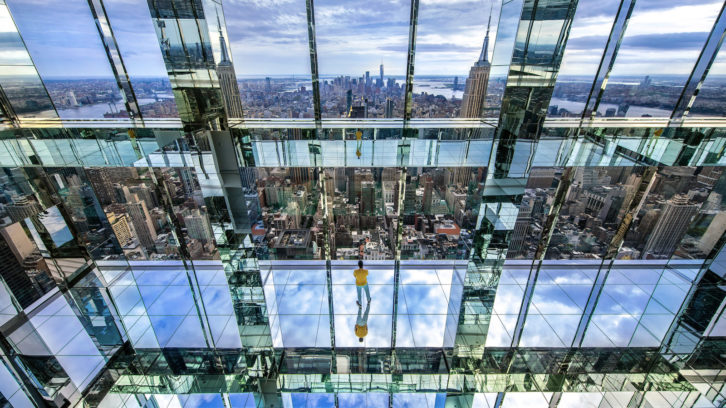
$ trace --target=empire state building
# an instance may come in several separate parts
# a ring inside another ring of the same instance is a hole
[[[477,62],[471,67],[469,75],[466,81],[465,88],[460,113],[460,117],[465,118],[477,118],[481,116],[485,101],[487,88],[491,65],[488,60],[489,26],[488,26],[481,53]]]
[[[221,60],[217,66],[216,70],[218,77],[225,109],[229,118],[243,118],[243,110],[239,91],[239,87],[237,82],[233,64],[230,59],[227,50],[226,42],[222,33],[221,24],[218,19],[219,38],[221,51]]]

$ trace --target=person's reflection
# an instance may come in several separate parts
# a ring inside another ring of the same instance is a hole
[[[358,314],[355,327],[355,335],[359,338],[359,342],[363,342],[365,337],[368,333],[367,321],[368,319],[370,307],[370,302],[368,302],[366,307],[365,312],[362,317],[361,314],[362,308],[358,308]]]
[[[362,306],[361,301],[361,291],[365,290],[368,304],[371,300],[370,292],[367,281],[368,270],[363,268],[363,262],[359,260],[358,263],[359,268],[354,271],[354,277],[356,278],[357,304],[360,310]]]
[[[357,145],[356,150],[356,155],[360,160],[361,155],[362,155],[361,151],[362,145],[362,133],[360,130],[356,132]]]

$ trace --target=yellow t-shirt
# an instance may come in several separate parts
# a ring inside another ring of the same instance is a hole
[[[368,330],[367,325],[363,326],[355,325],[355,333],[357,337],[362,338],[366,336],[368,332]]]
[[[354,275],[356,279],[356,285],[359,286],[364,286],[367,284],[367,280],[368,270],[364,269],[357,269],[354,271]]]

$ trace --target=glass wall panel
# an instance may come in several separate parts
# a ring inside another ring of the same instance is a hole
[[[162,187],[160,192],[170,199],[172,222],[180,226],[183,234],[179,237],[184,243],[190,259],[195,260],[208,260],[219,259],[212,228],[202,192],[194,169],[189,167],[182,167],[178,168],[155,168],[155,182]]]
[[[402,259],[468,259],[472,247],[480,206],[482,202],[481,196],[486,176],[486,167],[456,167],[454,168],[408,168],[406,176],[405,196],[402,210],[403,234],[400,246]]]
[[[655,347],[660,345],[661,341],[686,295],[685,281],[671,271],[658,265],[649,268],[644,265],[614,266],[610,271],[585,334],[582,347]]]
[[[722,109],[726,101],[724,95],[726,95],[726,50],[723,45],[712,65],[706,78],[701,87],[690,111],[689,116],[701,117],[706,116],[726,116],[726,110]]]
[[[74,226],[76,240],[85,248],[92,258],[97,259],[115,260],[124,259],[122,250],[115,235],[111,233],[112,225],[106,217],[99,202],[99,198],[89,183],[96,175],[95,170],[88,170],[88,174],[81,168],[47,168],[46,172],[51,185],[54,198],[62,202],[69,216],[69,220]]]
[[[491,71],[489,75],[489,82],[487,86],[487,91],[486,102],[483,116],[490,118],[498,118],[500,113],[500,107],[506,85],[513,53],[517,31],[522,12],[523,0],[511,0],[502,2],[496,36],[496,41],[493,48]]]
[[[707,259],[713,250],[717,248],[718,241],[726,231],[726,207],[723,198],[726,193],[726,178],[723,174],[725,170],[721,167],[702,168],[697,177],[704,188],[713,187],[705,199],[680,242],[673,255],[674,258],[695,259]]]
[[[398,305],[396,327],[396,347],[441,347],[450,342],[445,338],[449,301],[453,291],[453,268],[447,267],[432,268],[409,266],[400,270],[400,287],[398,293]]]
[[[203,303],[203,308],[212,337],[213,344],[219,348],[241,348],[240,330],[238,330],[238,323],[246,324],[252,322],[237,321],[230,289],[222,262],[202,262],[196,261],[194,271]]]
[[[567,43],[560,69],[548,110],[548,116],[565,117],[577,116],[581,115],[598,71],[602,56],[613,26],[614,18],[621,4],[621,0],[585,0],[579,2]],[[626,2],[622,7],[628,7]]]
[[[642,177],[643,168],[613,167],[577,167],[574,173],[573,179],[561,209],[547,248],[546,259],[599,259],[604,256],[624,217],[630,202],[634,197]]]
[[[7,333],[7,340],[15,353],[19,354],[17,360],[25,373],[32,379],[33,384],[39,391],[48,395],[52,398],[69,396],[75,391],[75,387],[65,369],[37,331],[31,321],[25,321],[11,333]]]
[[[648,117],[670,117],[671,114],[718,14],[723,2],[706,0],[688,4],[670,3],[661,3],[654,7],[648,2],[637,2],[631,16],[614,65],[597,111],[601,116]]]
[[[562,176],[563,168],[536,168],[531,170],[526,188],[519,209],[507,252],[507,259],[533,259],[542,238],[542,233],[554,202],[554,197]]]
[[[176,179],[177,184],[172,184],[172,174],[166,173],[167,178],[160,174],[152,175],[148,169],[122,168],[107,168],[87,169],[86,173],[113,231],[121,246],[125,257],[130,260],[173,260],[180,259],[182,255],[179,246],[184,244],[178,242],[172,219],[165,209],[165,201],[170,198],[166,194],[173,194],[178,203],[177,193],[185,187],[193,193],[194,185],[187,183],[186,187],[179,176]],[[192,197],[190,204],[189,216],[194,217],[201,215]],[[200,237],[211,234],[200,222],[199,231]],[[199,253],[209,253],[199,241]],[[170,193],[165,189],[170,183],[174,188]]]
[[[0,52],[0,86],[8,99],[16,115],[20,118],[48,118],[57,117],[56,113],[46,90],[36,70],[7,7],[4,2],[0,4],[0,33],[3,37],[2,46],[2,52]]]
[[[130,268],[125,262],[120,265],[109,265],[102,268],[103,275],[112,275],[116,277],[109,286],[109,293],[113,300],[116,309],[125,329],[125,334],[133,346],[137,348],[159,348],[160,345],[152,328],[147,309]]]
[[[490,55],[494,48],[500,4],[498,0],[469,0],[451,4],[434,1],[422,1],[419,6],[417,31],[413,107],[412,117],[448,118],[459,117],[468,117],[463,111],[478,111],[475,117],[480,115],[481,102],[487,92],[491,59]],[[462,110],[462,99],[468,85],[470,89],[469,101],[471,108]],[[489,11],[492,18],[490,37],[486,38]]]
[[[19,310],[19,306],[7,284],[6,284],[3,279],[0,283],[0,324],[4,324],[10,320],[18,314]]]
[[[597,268],[565,269],[542,267],[540,271],[531,301],[519,345],[523,347],[570,347],[573,341],[579,323],[586,306],[597,272]]]
[[[4,362],[0,362],[0,402],[8,404],[13,407],[30,407],[34,406],[25,392],[17,378],[7,367]]]
[[[511,347],[515,329],[522,304],[522,301],[530,270],[529,265],[522,267],[517,267],[503,268],[500,277],[493,306],[490,324],[488,328],[486,340],[486,347]]]
[[[632,225],[618,254],[619,259],[668,259],[678,247],[693,221],[699,214],[700,209],[705,205],[710,209],[720,208],[720,195],[714,195],[708,202],[709,194],[719,177],[707,177],[720,175],[721,171],[706,171],[702,177],[698,167],[665,167],[658,170],[647,195],[641,203],[640,210],[634,220]]]
[[[392,260],[395,256],[395,246],[398,220],[400,170],[396,168],[338,168],[324,168],[329,219],[331,231],[331,258],[338,259]]]
[[[265,279],[265,298],[270,316],[270,325],[272,332],[273,346],[289,348],[302,347],[330,347],[331,341],[329,306],[325,263],[314,262],[307,264],[305,268],[280,266],[270,269]]]
[[[7,3],[9,7],[38,70],[42,77],[61,118],[128,118],[121,95],[87,2],[82,0],[51,0],[40,3],[14,0]],[[74,24],[58,24],[72,20]]]
[[[324,259],[325,255],[323,249],[325,244],[321,195],[317,170],[308,167],[286,168],[241,168],[245,201],[244,210],[248,215],[252,225],[251,236],[258,259]]]
[[[98,271],[93,271],[74,284],[66,296],[67,300],[78,316],[86,331],[91,337],[105,357],[111,357],[125,341],[116,323],[115,313],[109,306],[110,302],[107,297],[104,287],[97,275]]]
[[[49,267],[32,237],[26,219],[0,228],[0,255],[4,266],[0,274],[6,285],[21,307],[26,308],[45,294],[56,288],[56,283]]]
[[[54,356],[77,389],[81,390],[90,384],[98,372],[102,371],[105,361],[96,345],[86,331],[78,317],[72,309],[64,296],[58,296],[51,300],[36,314],[30,317],[30,323],[37,335],[43,342],[52,356]]]
[[[116,41],[126,69],[131,81],[135,95],[143,116],[149,118],[178,117],[178,113],[172,90],[148,8],[147,0],[104,0],[103,3]]]
[[[151,334],[157,340],[160,347],[173,347],[200,348],[209,347],[195,301],[195,293],[190,286],[190,279],[184,265],[180,262],[168,261],[164,264],[158,263],[144,265],[140,264],[132,266],[133,276],[142,300],[143,311],[132,312],[141,316],[140,322],[144,328],[146,322],[144,318],[148,315],[149,322],[153,330]]]
[[[354,0],[323,0],[315,3],[315,17],[322,111],[323,117],[338,118],[342,117],[365,118],[402,117],[403,113],[411,1],[398,0],[388,1],[379,0],[362,3]]]
[[[246,117],[257,118],[313,118],[312,83],[310,71],[310,51],[308,45],[307,18],[305,0],[294,0],[281,5],[275,2],[262,2],[251,0],[241,0],[226,4],[224,16],[230,45],[234,59],[238,62],[235,67],[239,82]]]

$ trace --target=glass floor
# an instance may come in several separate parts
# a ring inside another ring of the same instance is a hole
[[[466,264],[449,263],[433,264],[402,264],[399,275],[399,291],[395,294],[394,269],[391,261],[369,261],[364,266],[369,270],[368,281],[371,301],[367,303],[365,291],[361,291],[361,308],[357,305],[358,297],[353,270],[357,268],[355,262],[339,261],[332,264],[329,290],[327,273],[324,264],[316,263],[288,265],[278,262],[261,266],[274,348],[325,347],[333,346],[347,348],[391,348],[395,332],[395,347],[453,347],[463,288],[463,277]]]

